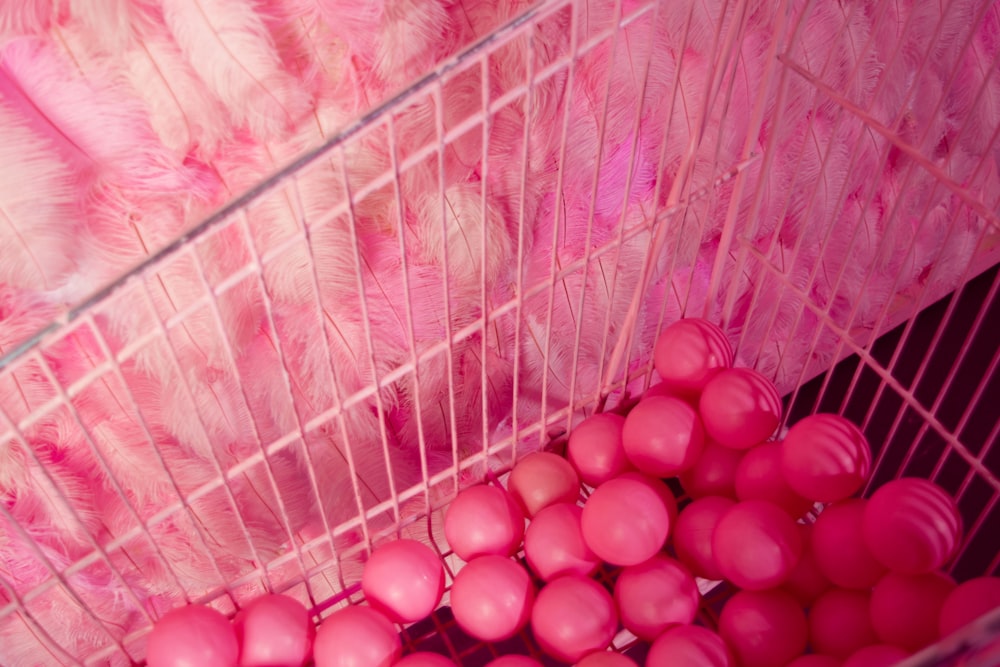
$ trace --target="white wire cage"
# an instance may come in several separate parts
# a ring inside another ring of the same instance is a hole
[[[998,423],[997,266],[1000,234],[1000,129],[997,51],[984,36],[1000,24],[995,2],[954,3],[926,11],[880,3],[722,3],[717,17],[696,3],[548,1],[520,16],[288,166],[4,357],[1,379],[5,456],[41,490],[60,521],[40,534],[44,508],[28,507],[8,474],[0,514],[0,624],[10,664],[141,664],[146,636],[159,614],[186,601],[208,602],[229,615],[265,589],[297,596],[321,619],[341,605],[360,603],[360,566],[371,545],[406,534],[430,542],[452,564],[440,530],[441,510],[459,487],[504,472],[524,452],[554,446],[587,413],[624,406],[654,380],[651,344],[659,330],[682,315],[704,316],[723,325],[742,363],[767,373],[786,397],[786,423],[817,410],[843,413],[863,427],[877,455],[870,489],[892,477],[919,475],[936,481],[957,497],[968,530],[951,570],[958,579],[997,572],[1000,562]],[[485,645],[458,634],[445,606],[426,623],[401,629],[408,646],[442,650],[463,664],[481,664],[503,652],[537,652],[528,635],[504,646]],[[985,54],[979,77],[969,84],[958,73]],[[934,655],[969,654],[967,637]],[[166,429],[165,411],[188,418]],[[892,171],[891,199],[880,175]],[[581,71],[603,75],[583,83]]]

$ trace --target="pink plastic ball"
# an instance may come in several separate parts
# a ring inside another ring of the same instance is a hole
[[[698,408],[706,433],[721,444],[737,449],[747,449],[768,439],[775,431],[782,417],[782,403],[774,384],[763,375],[749,368],[738,367],[720,371],[705,385],[700,398]]]
[[[146,660],[149,667],[185,667],[192,665],[209,664],[220,667],[237,667],[239,645],[235,629],[224,615],[213,608],[193,604],[171,610],[156,622],[149,636]]]
[[[812,544],[817,564],[826,577],[838,587],[856,589],[870,589],[886,571],[886,567],[875,558],[868,546],[862,531],[864,513],[868,501],[863,499],[849,499],[826,507],[816,520],[812,534]]]
[[[641,472],[656,477],[672,477],[692,467],[698,459],[704,446],[704,431],[697,413],[693,407],[680,399],[665,396],[650,398],[641,402],[632,409],[626,418],[622,435],[622,440],[626,455],[631,463]]]
[[[542,663],[536,659],[529,656],[519,655],[507,655],[496,658],[487,664],[487,667],[543,667]]]
[[[786,665],[786,667],[842,667],[841,661],[834,657],[820,654],[808,654],[799,657]]]
[[[782,471],[790,487],[801,495],[817,501],[830,502],[844,499],[859,491],[868,478],[872,462],[870,447],[863,433],[850,421],[836,414],[816,414],[805,417],[790,428],[783,441]]]
[[[718,326],[706,320],[698,318],[685,318],[672,323],[659,334],[654,349],[654,364],[657,372],[664,381],[687,390],[700,391],[711,376],[720,369],[729,368],[733,363],[733,351],[726,336]]]
[[[737,503],[719,521],[714,532],[712,545],[714,558],[722,575],[737,586],[749,590],[761,590],[779,586],[787,579],[797,564],[803,550],[802,535],[795,521],[784,511],[772,503],[754,500]]]
[[[594,490],[584,505],[581,522],[583,536],[587,545],[596,555],[607,563],[624,566],[638,564],[650,558],[664,547],[670,528],[670,513],[663,494],[663,488],[669,495],[669,491],[660,480],[638,476],[622,476],[606,482]]]
[[[955,588],[949,595],[942,606],[939,625],[940,635],[944,637],[974,621],[980,617],[1000,607],[1000,577],[980,577],[966,581]]]
[[[834,588],[821,595],[811,606],[808,616],[810,632],[810,645],[814,651],[842,659],[846,658],[863,647],[880,643],[872,624],[869,611],[871,594],[863,591]]]
[[[641,396],[639,400],[645,400],[657,396],[668,396],[677,398],[687,401],[696,407],[699,390],[694,390],[663,381],[649,387]]]
[[[481,484],[464,490],[451,502],[445,514],[444,527],[446,540],[456,555],[467,561],[482,555],[512,556],[519,549],[524,532],[524,516],[516,503],[506,491],[493,485]]]
[[[679,625],[668,630],[659,636],[652,644],[647,655],[645,667],[735,667],[736,663],[731,651],[719,635],[701,626],[687,625]]]
[[[457,667],[456,663],[448,657],[440,654],[428,652],[417,652],[403,657],[399,662],[395,663],[395,667]]]
[[[892,667],[910,656],[907,652],[896,646],[880,644],[862,648],[844,661],[842,667]]]
[[[580,496],[580,481],[574,468],[567,459],[550,452],[534,452],[519,460],[513,468],[507,481],[508,491],[529,519],[545,507],[557,503],[576,503]]]
[[[891,644],[912,651],[918,650],[936,641],[939,637],[939,622],[941,609],[949,595],[956,587],[954,580],[939,572],[911,575],[889,572],[872,589],[870,611],[875,631],[882,643]]]
[[[381,546],[374,550],[364,567],[362,581],[362,589],[369,604],[396,623],[411,623],[427,617],[441,601],[444,588],[444,572],[441,560],[430,547],[414,540],[400,539]]]
[[[655,491],[667,509],[669,520],[669,525],[671,529],[675,525],[679,512],[676,498],[671,490],[663,480],[651,477],[635,471],[629,471],[621,475],[616,479],[628,479],[636,481],[648,486]]]
[[[614,599],[623,626],[641,639],[651,641],[672,625],[692,623],[697,613],[701,596],[692,574],[681,563],[665,554],[661,553],[640,564],[622,568],[614,587]]]
[[[369,607],[351,606],[336,611],[322,622],[316,634],[313,650],[315,667],[349,667],[362,664],[378,667],[388,667],[399,660],[402,650],[402,644],[398,633],[390,621],[382,614]]]
[[[585,419],[570,432],[567,445],[567,458],[577,472],[582,482],[592,487],[596,487],[630,469],[630,464],[626,456],[622,441],[622,436],[625,420],[621,415],[610,413],[597,413]]]
[[[709,496],[693,501],[680,512],[673,533],[673,545],[679,560],[686,565],[695,576],[717,581],[723,578],[714,556],[713,547],[713,535],[719,520],[737,503],[731,499],[717,496]]]
[[[955,501],[942,489],[928,480],[916,478],[903,478],[887,482],[871,496],[863,515],[863,536],[874,557],[891,570],[912,574],[936,570],[949,561],[956,551],[961,539],[962,521]]]
[[[508,639],[518,632],[527,624],[535,597],[535,589],[528,572],[516,562],[506,557],[489,555],[479,557],[465,565],[456,575],[450,593],[450,602],[456,622],[463,631],[479,640],[494,642]]]
[[[267,594],[254,599],[239,612],[234,620],[234,625],[240,645],[239,667],[301,667],[311,656],[315,628],[304,605],[295,599],[285,595]]]
[[[777,442],[765,442],[747,451],[740,462],[735,474],[735,489],[738,500],[766,500],[782,508],[795,519],[802,517],[813,508],[813,502],[797,493],[787,484],[781,471],[782,445]]]
[[[812,543],[813,524],[798,524],[803,542],[803,551],[798,563],[782,586],[782,589],[789,593],[798,600],[803,607],[808,607],[821,595],[832,587],[832,583],[824,575],[818,565]]]
[[[629,657],[623,654],[611,651],[603,650],[590,653],[577,662],[575,667],[636,667],[636,663]]]
[[[807,646],[808,626],[805,614],[799,605],[789,594],[779,590],[762,591],[739,591],[726,602],[719,619],[719,633],[736,655],[740,667],[775,667],[784,665],[804,652]]]
[[[736,499],[735,477],[737,469],[744,455],[743,451],[721,445],[710,439],[706,439],[702,454],[693,466],[679,475],[680,482],[687,494],[694,499],[710,496],[722,496]]]
[[[544,581],[549,581],[559,576],[572,573],[589,576],[595,572],[600,564],[600,559],[586,544],[583,538],[581,525],[583,509],[575,504],[561,503],[546,507],[537,514],[529,525],[525,533],[524,546],[526,561],[533,572]]]
[[[618,622],[611,595],[595,580],[577,575],[567,575],[548,583],[539,593],[531,614],[531,628],[539,645],[545,653],[560,661],[574,663],[591,652],[606,649],[613,638]]]

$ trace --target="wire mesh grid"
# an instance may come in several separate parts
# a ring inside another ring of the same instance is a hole
[[[583,414],[624,406],[653,381],[650,343],[660,328],[683,314],[709,317],[726,327],[742,361],[771,376],[786,397],[786,423],[818,409],[846,414],[864,429],[878,455],[871,486],[902,475],[927,476],[957,496],[968,534],[952,569],[959,578],[998,572],[1000,535],[996,341],[999,190],[988,188],[998,169],[1000,125],[972,124],[996,88],[996,56],[966,99],[968,121],[939,136],[933,122],[949,99],[962,58],[941,61],[934,45],[945,39],[972,55],[978,29],[997,14],[994,2],[975,2],[961,25],[944,9],[922,43],[880,54],[886,76],[859,82],[859,66],[878,49],[888,28],[911,31],[888,4],[780,2],[768,40],[748,30],[762,6],[748,2],[724,3],[721,16],[702,16],[696,3],[621,2],[601,17],[583,0],[554,0],[524,14],[311,151],[31,339],[6,352],[1,377],[5,458],[58,510],[60,543],[41,539],[34,515],[10,496],[0,507],[6,562],[0,564],[0,618],[6,631],[36,644],[39,663],[96,664],[142,662],[145,637],[158,615],[182,601],[208,602],[230,615],[262,590],[288,593],[308,603],[318,620],[340,606],[359,602],[361,563],[374,544],[406,534],[434,544],[453,572],[458,565],[441,537],[441,511],[459,487],[509,469],[519,453],[558,444]],[[408,646],[447,652],[465,664],[480,664],[503,652],[538,652],[526,634],[509,645],[487,646],[460,635],[447,611],[447,598],[431,620],[402,630]],[[574,144],[574,98],[599,91],[596,156]],[[835,23],[837,40],[855,40],[852,60],[817,59],[809,37],[819,22]],[[608,110],[621,114],[615,59],[643,66],[614,138]],[[913,117],[922,72],[945,70],[928,119]],[[873,170],[893,165],[900,198],[886,202],[873,186]],[[543,107],[558,120],[555,154],[543,154],[537,117]],[[70,462],[103,480],[97,501],[64,470]],[[578,91],[578,71],[607,60],[606,78]],[[455,161],[477,165],[475,182],[455,184],[448,174]],[[680,48],[637,38],[667,22]],[[60,639],[67,623],[95,649],[83,655]],[[764,175],[786,168],[789,188],[772,198]],[[500,186],[519,207],[496,212],[487,191]],[[618,188],[606,188],[602,172],[616,159],[626,171]],[[554,192],[548,209],[525,204],[538,186]],[[588,198],[565,207],[570,182],[587,184]],[[495,159],[502,141],[521,149],[516,164]],[[955,165],[942,143],[977,146]],[[166,412],[187,416],[181,433],[164,430]],[[891,80],[895,61],[904,61],[910,86]],[[806,117],[797,141],[776,130]],[[535,183],[541,159],[553,160],[550,181]],[[695,39],[713,44],[706,59],[687,48]],[[874,210],[886,220],[882,236],[871,237]],[[506,236],[463,221],[498,221]],[[640,129],[650,124],[660,141],[656,153]],[[653,191],[642,203],[631,195],[641,182]],[[438,256],[442,270],[430,271],[419,257]],[[541,37],[568,30],[558,49]],[[401,392],[413,418],[400,425]],[[752,55],[761,65],[750,81],[745,64]],[[414,210],[433,222],[414,232]],[[717,595],[706,583],[706,619]],[[388,229],[370,229],[374,218],[393,220]],[[650,107],[667,111],[649,124]],[[495,288],[504,268],[511,283]]]

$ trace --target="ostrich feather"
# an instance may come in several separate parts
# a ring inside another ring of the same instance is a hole
[[[373,69],[381,76],[389,89],[395,90],[423,75],[444,55],[450,53],[455,47],[454,33],[449,28],[453,22],[441,0],[399,0],[385,5],[379,30]]]
[[[309,111],[310,100],[297,86],[295,79],[283,69],[272,39],[261,16],[256,13],[252,4],[243,0],[163,0],[164,19],[172,34],[194,70],[226,106],[236,124],[247,127],[254,136],[264,141],[282,137]]]
[[[54,0],[29,0],[21,3],[4,3],[0,8],[0,37],[5,37],[11,35],[36,34],[41,33],[48,28],[53,17]]]

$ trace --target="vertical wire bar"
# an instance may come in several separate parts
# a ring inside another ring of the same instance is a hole
[[[479,58],[480,80],[480,102],[482,110],[481,135],[481,171],[480,184],[481,196],[480,269],[480,286],[482,326],[480,337],[480,395],[482,452],[484,460],[488,460],[490,438],[489,427],[490,383],[488,372],[489,355],[487,341],[491,318],[491,300],[488,293],[487,273],[488,269],[488,242],[492,230],[488,208],[489,157],[489,140],[492,124],[490,110],[490,79],[487,55]],[[498,352],[502,344],[498,337]]]

